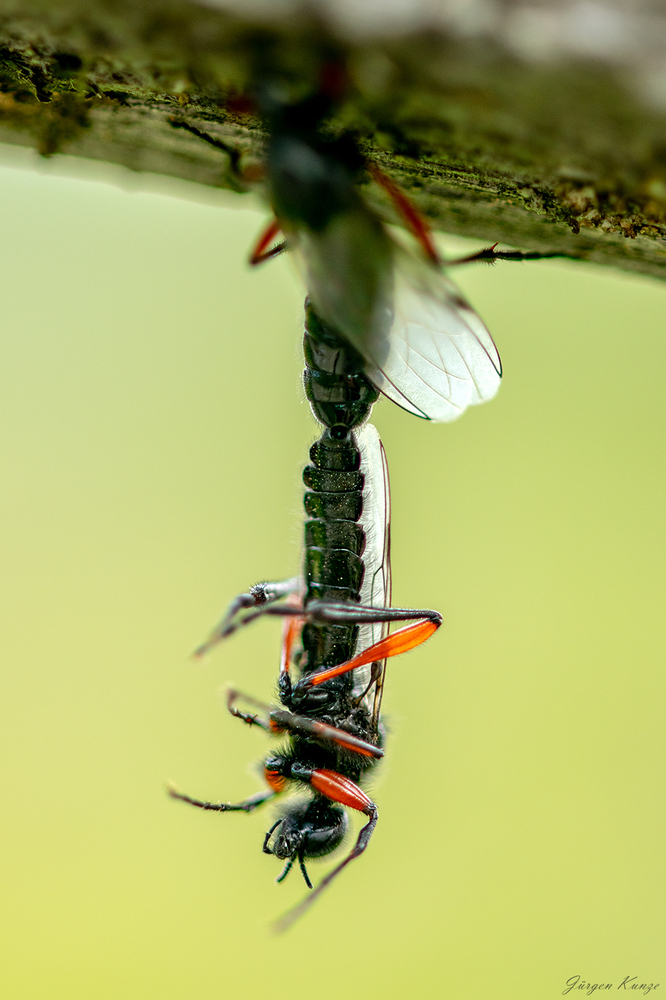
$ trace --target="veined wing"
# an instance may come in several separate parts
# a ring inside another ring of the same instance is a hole
[[[440,423],[455,420],[470,406],[491,400],[499,389],[502,371],[498,351],[486,327],[460,291],[442,270],[415,257],[396,244],[370,213],[358,211],[341,214],[320,234],[289,233],[288,237],[318,317],[351,344],[366,358],[366,374],[382,393],[409,412]]]
[[[365,373],[383,394],[411,413],[436,422],[447,422],[457,419],[468,407],[491,400],[499,389],[502,372],[498,351],[486,327],[455,285],[444,273],[424,264],[417,275],[410,263],[407,269],[396,268],[393,287],[392,320],[388,336],[388,354],[381,334],[368,344],[364,352],[369,361]],[[397,253],[397,263],[404,256]]]
[[[367,423],[354,432],[361,455],[360,468],[365,477],[363,493],[363,511],[360,522],[365,533],[366,541],[363,558],[365,569],[360,598],[362,604],[375,607],[391,606],[390,541],[390,490],[388,468],[385,452],[377,431],[372,424]],[[385,636],[388,631],[388,623],[374,623],[360,626],[355,653],[360,653]],[[376,726],[378,718],[385,668],[385,662],[382,666],[382,676],[366,697],[366,706]],[[360,698],[370,682],[371,665],[355,670],[354,695]]]

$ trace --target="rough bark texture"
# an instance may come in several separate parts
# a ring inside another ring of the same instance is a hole
[[[183,178],[207,185],[243,190],[255,183],[260,173],[262,130],[244,96],[251,93],[253,79],[268,59],[292,77],[312,83],[323,46],[332,45],[349,66],[350,88],[333,126],[353,129],[367,157],[379,163],[407,189],[437,229],[535,250],[548,250],[666,278],[666,110],[650,106],[617,65],[567,56],[546,62],[522,60],[489,35],[461,38],[442,28],[386,40],[342,40],[307,16],[291,14],[264,24],[181,0],[63,0],[56,6],[31,0],[15,3],[0,0],[0,141],[35,146],[45,155],[64,152]],[[382,192],[369,185],[367,194],[391,214]]]

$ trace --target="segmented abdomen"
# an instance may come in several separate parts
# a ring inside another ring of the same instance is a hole
[[[311,464],[304,470],[303,479],[307,489],[303,499],[307,518],[305,524],[305,556],[304,560],[305,606],[312,600],[358,602],[364,573],[363,553],[365,545],[365,534],[359,522],[362,513],[364,476],[359,470],[360,454],[352,433],[342,440],[333,439],[328,429],[310,449]],[[356,627],[308,624],[303,628],[302,641],[305,658],[303,665],[305,672],[346,661],[353,655],[357,631]]]

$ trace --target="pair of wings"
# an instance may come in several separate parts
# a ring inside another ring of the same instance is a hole
[[[340,214],[322,232],[314,233],[301,229],[287,234],[288,246],[293,249],[314,308],[322,320],[356,348],[365,360],[365,374],[385,396],[412,414],[437,422],[456,420],[469,407],[493,399],[500,386],[502,371],[498,351],[485,325],[456,286],[438,266],[416,257],[396,243],[373,213],[360,209]]]

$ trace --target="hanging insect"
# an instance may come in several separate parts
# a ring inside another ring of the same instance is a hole
[[[204,802],[171,790],[172,796],[206,810],[250,812],[294,785],[310,792],[287,805],[264,839],[263,850],[287,862],[277,881],[281,881],[297,861],[307,885],[312,888],[305,861],[327,855],[340,845],[348,828],[343,806],[358,811],[368,817],[350,853],[329,872],[307,898],[281,922],[282,929],[303,913],[339,873],[365,850],[377,822],[377,808],[361,787],[365,775],[383,755],[380,713],[386,658],[410,650],[430,637],[442,622],[437,611],[390,607],[390,499],[386,456],[375,428],[365,421],[379,393],[363,373],[364,361],[353,347],[347,346],[308,309],[306,316],[304,385],[314,413],[325,429],[310,450],[311,463],[304,470],[305,552],[302,577],[278,583],[260,584],[235,599],[224,619],[196,654],[202,655],[221,639],[265,614],[283,616],[286,622],[277,692],[282,708],[272,708],[236,691],[229,693],[228,707],[231,714],[272,734],[287,734],[288,743],[263,761],[267,789],[238,804]],[[388,623],[412,620],[416,622],[387,635]],[[239,699],[260,710],[259,715],[238,710]]]
[[[275,218],[261,237],[250,259],[255,265],[287,249],[292,253],[303,276],[311,305],[319,317],[364,359],[364,374],[381,393],[414,415],[439,423],[457,419],[468,407],[491,400],[499,389],[502,373],[499,353],[484,323],[443,268],[476,261],[527,260],[559,256],[555,253],[499,251],[493,246],[455,261],[441,261],[426,222],[397,185],[377,165],[364,160],[351,134],[332,135],[326,122],[343,87],[344,72],[338,64],[324,63],[319,89],[300,100],[290,100],[289,90],[280,80],[265,81],[258,91],[258,101],[268,132],[265,161],[267,190]],[[417,242],[420,253],[398,243],[358,190],[368,173],[386,192]],[[285,237],[282,243],[272,245],[280,230]]]
[[[304,278],[311,306],[323,322],[362,355],[364,374],[379,391],[409,412],[432,421],[450,421],[461,415],[467,407],[487,401],[497,393],[502,376],[499,354],[483,322],[443,270],[428,227],[408,200],[383,172],[365,162],[350,135],[331,138],[321,128],[332,103],[324,90],[291,104],[277,85],[266,85],[260,94],[269,133],[266,155],[267,190],[276,218],[260,239],[250,261],[256,264],[287,248],[294,255]],[[359,193],[359,182],[367,170],[387,191],[421,247],[418,255],[399,245]],[[493,249],[471,256],[468,260],[502,256]],[[271,246],[280,229],[286,238],[282,244]]]
[[[384,754],[380,710],[387,658],[412,649],[431,636],[443,620],[437,611],[390,607],[390,502],[386,457],[377,432],[366,420],[380,392],[412,414],[441,423],[458,418],[467,407],[492,399],[501,384],[500,355],[482,321],[445,273],[425,222],[391,180],[376,167],[367,166],[350,136],[329,137],[322,126],[333,105],[334,89],[323,87],[303,100],[290,102],[279,85],[263,82],[257,101],[269,130],[266,163],[268,190],[276,219],[260,238],[250,260],[255,265],[289,248],[298,261],[307,285],[304,386],[315,417],[326,428],[310,450],[311,464],[304,470],[305,552],[302,576],[278,583],[259,584],[237,597],[198,655],[247,624],[265,615],[283,616],[285,624],[278,686],[279,709],[232,690],[227,698],[230,714],[273,735],[286,734],[287,744],[263,761],[267,789],[237,804],[204,802],[171,789],[171,796],[205,810],[249,812],[294,786],[308,793],[287,804],[264,838],[263,851],[285,861],[281,882],[297,861],[309,888],[306,860],[327,856],[341,845],[347,829],[345,806],[367,817],[351,851],[279,925],[283,929],[301,915],[352,860],[364,853],[377,822],[377,807],[362,789],[364,777]],[[389,194],[422,249],[417,255],[397,243],[359,194],[358,183],[366,169]],[[497,251],[493,246],[460,261],[538,258],[551,255]],[[389,623],[413,620],[413,624],[388,634]],[[259,712],[241,712],[237,702],[244,701]],[[272,245],[281,230],[286,241]]]

